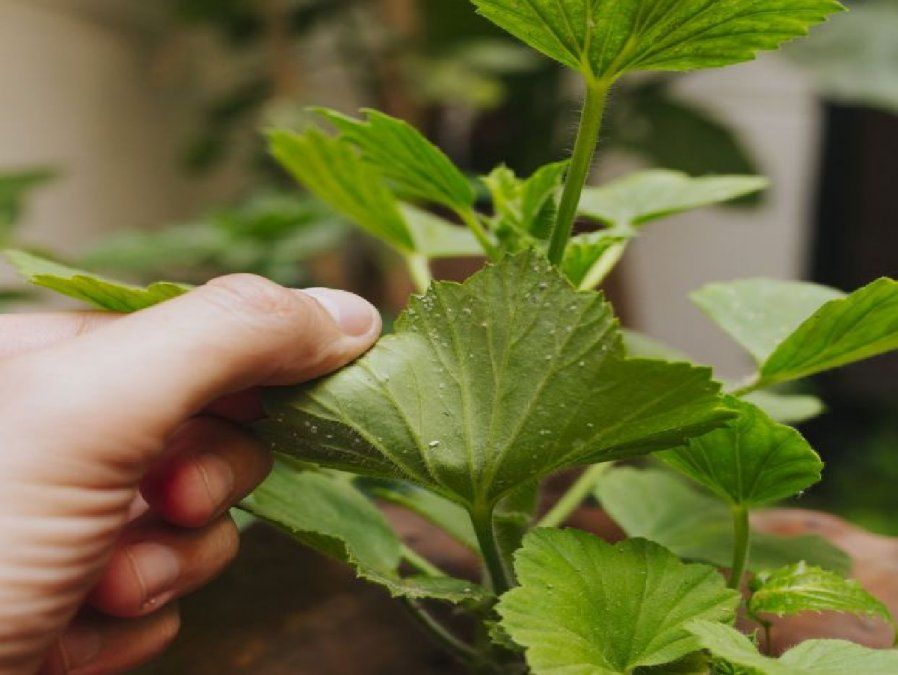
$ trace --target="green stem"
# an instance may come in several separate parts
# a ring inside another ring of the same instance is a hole
[[[405,258],[408,270],[416,290],[420,293],[426,293],[433,279],[428,260],[426,256],[415,254],[407,254]]]
[[[734,397],[743,397],[758,390],[758,389],[762,388],[762,384],[757,378],[747,384],[738,386],[734,389],[727,392],[730,395]]]
[[[562,261],[575,221],[582,192],[590,172],[602,124],[610,83],[609,81],[587,82],[586,97],[573,153],[549,248],[549,261],[558,266]]]
[[[401,552],[404,559],[420,572],[433,577],[446,577],[447,575],[441,570],[408,546],[403,544]]]
[[[739,505],[732,507],[734,538],[734,550],[729,587],[738,590],[748,561],[750,546],[749,510],[744,506]]]
[[[569,517],[583,502],[592,491],[598,481],[611,467],[611,463],[595,464],[583,472],[581,476],[577,479],[546,515],[538,523],[538,527],[560,527]]]
[[[494,245],[475,211],[471,209],[457,211],[458,215],[473,234],[489,259],[493,261],[497,260],[498,256],[498,252],[496,246]]]
[[[507,567],[497,540],[494,522],[493,506],[483,508],[477,508],[471,512],[471,520],[481,551],[492,588],[496,596],[504,594],[513,587],[512,576]]]
[[[474,667],[482,661],[481,656],[469,645],[454,635],[428,612],[420,603],[404,598],[403,604],[411,618],[439,645],[462,662]]]
[[[608,249],[590,269],[579,286],[579,290],[592,290],[596,288],[605,280],[622,258],[628,246],[627,242],[621,242]]]

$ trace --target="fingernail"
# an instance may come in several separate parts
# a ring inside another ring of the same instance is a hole
[[[379,316],[375,308],[365,300],[358,296],[348,292],[324,288],[311,288],[303,291],[320,303],[345,334],[351,336],[361,336],[371,331]]]
[[[67,672],[79,667],[87,665],[99,655],[103,647],[103,640],[101,632],[91,627],[79,627],[71,627],[60,640],[60,649]]]
[[[153,543],[140,543],[127,548],[127,553],[131,559],[135,573],[138,577],[144,594],[144,604],[152,603],[154,599],[169,592],[181,576],[181,564],[179,558],[172,550],[165,546]]]
[[[235,490],[236,479],[231,465],[219,455],[212,453],[197,456],[196,461],[209,497],[213,513],[217,513],[229,500]]]

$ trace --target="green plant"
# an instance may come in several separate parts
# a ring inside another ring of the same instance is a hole
[[[444,154],[407,123],[371,110],[361,120],[322,110],[335,132],[270,133],[273,155],[313,194],[400,254],[419,290],[389,335],[357,363],[309,385],[270,391],[259,433],[280,457],[273,476],[242,505],[249,512],[282,528],[303,543],[352,565],[360,577],[383,586],[405,603],[427,631],[475,672],[596,673],[711,672],[790,673],[897,672],[898,654],[832,640],[808,641],[777,660],[760,654],[754,641],[732,628],[747,570],[753,575],[745,610],[767,631],[773,616],[831,609],[892,619],[882,604],[843,576],[849,566],[846,555],[816,537],[785,538],[751,534],[750,511],[801,492],[819,479],[823,463],[801,435],[783,422],[813,415],[819,404],[768,389],[898,348],[898,282],[884,278],[850,294],[809,284],[755,280],[713,285],[695,294],[695,301],[758,360],[758,374],[743,384],[714,382],[710,369],[685,362],[639,336],[622,332],[597,287],[651,220],[759,191],[766,183],[750,175],[696,178],[669,171],[643,172],[612,184],[585,190],[608,93],[624,74],[644,70],[682,70],[729,65],[776,46],[842,8],[835,0],[473,0],[484,16],[584,77],[586,99],[574,156],[522,178],[502,166],[482,179],[494,207],[486,214],[478,208],[477,191]],[[129,287],[13,251],[12,260],[33,282],[113,310],[131,311],[187,290],[183,285]],[[403,505],[440,527],[484,562],[481,580],[452,578],[402,543],[376,505],[378,498]],[[612,546],[585,532],[557,529],[593,493],[632,538]],[[438,257],[479,254],[492,261],[463,284],[432,282],[429,262]],[[537,513],[540,481],[552,473],[575,466],[589,467],[545,515]],[[430,603],[449,603],[468,624],[465,638],[430,609]],[[614,462],[653,454],[661,465],[647,470],[613,466]],[[572,235],[577,218],[591,222],[593,231]]]

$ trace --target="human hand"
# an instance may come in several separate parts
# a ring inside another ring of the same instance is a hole
[[[271,458],[241,426],[261,414],[256,387],[291,384],[311,379],[346,364],[369,348],[380,332],[380,319],[372,306],[351,294],[329,290],[291,291],[256,277],[241,275],[222,278],[170,302],[126,317],[99,313],[0,316],[0,550],[0,673],[113,673],[132,668],[165,648],[180,625],[174,600],[213,578],[235,555],[239,537],[226,511],[266,477]]]

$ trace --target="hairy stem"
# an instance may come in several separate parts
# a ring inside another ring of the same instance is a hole
[[[585,101],[572,158],[549,247],[549,261],[558,266],[562,261],[575,221],[582,192],[589,175],[601,129],[610,83],[604,81],[588,82]]]
[[[473,209],[464,210],[458,211],[458,215],[473,234],[489,259],[493,261],[497,260],[498,256],[498,252],[496,247],[490,239],[477,214]]]
[[[564,523],[574,511],[578,508],[591,492],[597,482],[611,467],[611,463],[595,464],[583,472],[581,476],[576,480],[546,515],[538,523],[538,527],[558,527]]]
[[[422,294],[426,293],[433,280],[428,259],[424,255],[410,254],[405,256],[407,267],[413,283],[417,291]]]
[[[744,506],[734,506],[732,510],[734,535],[734,549],[729,588],[739,589],[744,572],[748,561],[750,545],[750,530],[748,509]]]
[[[498,596],[510,590],[513,585],[511,573],[507,568],[497,539],[494,522],[494,508],[490,507],[476,509],[471,512],[471,520],[480,548],[493,591]]]
[[[477,665],[483,660],[476,650],[453,634],[442,624],[438,621],[419,603],[413,600],[403,599],[403,605],[411,618],[440,646],[462,662],[472,667]]]

